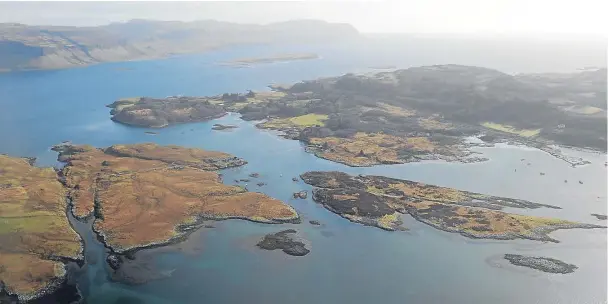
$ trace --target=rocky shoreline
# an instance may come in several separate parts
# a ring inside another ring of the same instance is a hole
[[[100,242],[113,253],[122,256],[128,256],[133,254],[138,251],[142,250],[156,248],[176,244],[186,240],[189,234],[201,228],[206,221],[242,220],[265,224],[297,224],[301,223],[301,219],[294,208],[290,206],[287,207],[293,212],[294,216],[290,217],[280,218],[247,217],[230,215],[208,214],[203,214],[203,213],[196,215],[192,223],[179,225],[174,228],[179,233],[178,234],[167,239],[159,240],[153,242],[126,247],[108,243],[106,234],[102,231],[98,229],[93,225],[92,229],[97,236]]]
[[[568,148],[581,151],[595,153],[600,151],[593,149],[589,149],[574,147],[561,146],[550,142],[525,140],[502,134],[498,135],[486,136],[492,139],[485,139],[484,130],[480,129],[476,138],[482,139],[485,143],[462,143],[458,149],[469,152],[459,155],[448,155],[436,153],[424,154],[416,155],[413,157],[399,161],[379,161],[378,163],[362,164],[354,163],[350,161],[324,155],[322,147],[304,142],[305,146],[305,151],[314,155],[317,157],[325,159],[352,167],[368,167],[376,165],[381,165],[402,164],[416,162],[442,160],[442,161],[458,163],[475,163],[489,161],[487,157],[473,155],[482,153],[468,151],[468,149],[474,147],[494,147],[496,143],[504,143],[509,145],[529,147],[538,149],[553,156],[569,164],[573,167],[577,167],[590,164],[591,162],[579,157],[568,156],[561,151],[560,147]],[[287,139],[300,140],[302,129],[297,127],[289,126],[281,128],[266,127],[263,123],[259,123],[255,126],[261,129],[275,130],[279,136]]]
[[[464,143],[460,144],[459,149],[469,152],[459,155],[447,155],[436,153],[424,154],[416,155],[410,158],[398,161],[380,161],[376,163],[362,164],[354,163],[350,161],[324,155],[324,150],[319,146],[304,142],[305,146],[305,151],[321,158],[346,165],[352,167],[368,167],[376,165],[384,165],[401,164],[426,161],[435,161],[440,160],[448,162],[461,163],[475,163],[489,161],[487,157],[473,155],[482,153],[469,151],[469,148],[476,147],[494,147],[496,143],[502,143],[510,145],[535,148],[540,150],[575,167],[583,166],[592,163],[582,158],[565,155],[559,147],[563,147],[581,151],[594,153],[602,152],[595,149],[589,149],[574,147],[561,146],[557,144],[543,141],[533,141],[507,135],[503,134],[485,135],[487,131],[480,128],[477,132],[476,138],[480,139],[485,143]],[[287,126],[279,128],[273,127],[266,127],[263,122],[256,124],[257,128],[276,131],[277,135],[287,139],[302,141],[301,136],[302,128],[291,126]]]
[[[77,287],[73,284],[67,282],[67,278],[59,280],[43,290],[35,294],[31,294],[26,296],[11,294],[0,287],[0,303],[14,304],[23,303],[35,304],[64,303],[80,303],[82,296]]]
[[[416,155],[410,158],[397,161],[391,161],[387,160],[374,163],[354,163],[349,160],[326,156],[320,146],[304,142],[305,146],[305,151],[314,155],[317,157],[346,165],[352,167],[370,167],[376,165],[384,165],[401,164],[426,161],[442,161],[466,164],[484,162],[490,160],[486,157],[473,155],[482,153],[472,152],[468,149],[474,147],[494,147],[496,143],[504,143],[509,145],[529,147],[538,149],[553,156],[569,164],[573,167],[577,167],[590,164],[591,162],[582,158],[565,155],[557,144],[540,142],[522,139],[502,134],[498,135],[486,136],[492,139],[486,139],[485,130],[480,129],[476,138],[482,139],[485,143],[463,143],[458,147],[463,151],[469,151],[460,155],[448,155],[436,153],[424,154]],[[267,127],[262,123],[257,123],[256,127],[277,132],[277,135],[287,139],[296,140],[300,140],[302,129],[297,127],[289,126],[279,128]],[[586,152],[601,152],[597,150],[563,146],[563,147]]]
[[[61,267],[61,272],[53,278],[43,287],[32,293],[21,293],[13,291],[13,290],[0,282],[0,303],[4,303],[1,298],[5,297],[7,300],[16,301],[15,303],[53,303],[58,298],[68,297],[72,300],[80,300],[80,295],[75,286],[68,284],[68,273],[67,268],[69,263],[75,263],[80,265],[84,262],[84,258],[78,260],[68,259],[58,259],[63,263],[63,267]]]

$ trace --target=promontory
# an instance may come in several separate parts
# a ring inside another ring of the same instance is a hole
[[[378,227],[387,230],[402,229],[401,214],[409,214],[415,219],[438,229],[461,234],[466,237],[511,240],[517,238],[551,242],[559,242],[548,235],[552,231],[560,229],[585,228],[607,228],[604,226],[572,222],[565,220],[507,213],[500,210],[505,207],[516,208],[559,208],[554,206],[540,204],[524,200],[493,196],[380,176],[353,176],[337,171],[324,172],[320,171],[311,171],[300,175],[303,180],[314,187],[313,199],[329,210],[351,221]]]
[[[74,213],[78,217],[95,216],[94,230],[104,237],[106,244],[118,252],[170,242],[205,219],[221,219],[238,218],[267,223],[291,222],[299,219],[294,209],[280,201],[260,193],[248,192],[241,187],[224,185],[215,170],[242,165],[246,162],[227,153],[172,146],[161,146],[149,144],[116,145],[103,149],[86,146],[56,146],[60,160],[67,162],[60,174],[69,191]]]

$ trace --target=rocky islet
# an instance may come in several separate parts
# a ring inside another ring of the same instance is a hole
[[[518,266],[526,267],[548,273],[562,274],[566,274],[574,272],[574,271],[579,268],[575,265],[566,263],[562,261],[553,258],[533,256],[514,254],[505,254],[504,259],[508,261],[512,264]]]
[[[289,255],[296,256],[302,256],[306,255],[311,251],[307,249],[305,244],[300,237],[297,236],[297,231],[293,229],[288,229],[276,233],[272,233],[265,236],[262,239],[257,245],[259,248],[267,250],[273,250],[280,249],[285,253]]]

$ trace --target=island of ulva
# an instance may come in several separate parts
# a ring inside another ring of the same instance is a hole
[[[306,145],[308,151],[319,157],[351,166],[368,166],[380,164],[397,164],[436,159],[460,162],[475,162],[487,160],[468,149],[473,145],[491,145],[501,142],[516,143],[538,148],[575,166],[584,165],[587,161],[562,154],[558,146],[582,148],[606,152],[606,69],[589,70],[568,74],[520,74],[515,76],[485,68],[456,65],[437,65],[366,75],[347,74],[342,76],[301,82],[293,85],[273,85],[270,92],[226,93],[220,96],[155,98],[145,97],[121,99],[110,105],[113,120],[130,125],[157,128],[179,123],[209,120],[223,115],[227,112],[239,112],[244,120],[261,121],[257,124],[258,128],[279,130],[288,138],[299,140]],[[477,137],[485,143],[471,143],[470,137]]]
[[[258,128],[280,130],[285,137],[302,141],[308,151],[319,157],[351,166],[404,163],[432,159],[461,162],[484,161],[469,149],[473,144],[466,139],[476,135],[488,145],[498,142],[514,142],[540,148],[575,166],[586,162],[561,155],[558,145],[606,151],[606,121],[605,70],[559,75],[509,75],[490,69],[453,65],[444,65],[385,72],[368,76],[348,75],[303,82],[287,86],[277,85],[269,92],[228,93],[212,97],[129,98],[111,103],[113,120],[134,126],[161,128],[173,124],[211,120],[231,112],[239,112],[244,120],[258,121]],[[81,219],[93,219],[93,230],[116,255],[125,254],[182,240],[206,220],[240,219],[275,224],[301,222],[297,212],[289,205],[260,193],[247,192],[243,187],[224,185],[216,170],[245,165],[246,161],[226,153],[151,144],[114,145],[105,149],[84,145],[61,144],[53,148],[65,166],[58,170],[32,166],[32,159],[0,156],[0,275],[3,291],[25,301],[53,291],[66,280],[65,262],[83,260],[81,239],[69,224],[66,211]],[[558,229],[606,227],[562,220],[506,213],[502,208],[559,208],[554,206],[470,192],[380,176],[350,175],[340,172],[302,172],[301,179],[313,187],[312,199],[330,211],[353,222],[389,230],[403,230],[401,219],[404,213],[435,228],[472,238],[515,239],[556,242],[548,233]],[[301,256],[309,252],[292,228],[263,237],[258,246],[264,249],[280,249],[289,254]],[[514,265],[557,273],[570,273],[577,267],[554,259],[505,253],[505,259]]]

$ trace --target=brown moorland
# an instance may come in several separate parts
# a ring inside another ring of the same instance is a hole
[[[30,299],[52,288],[63,279],[65,272],[62,260],[79,258],[81,254],[81,245],[79,236],[71,227],[66,216],[66,193],[52,168],[36,168],[26,159],[0,155],[0,280],[9,294],[17,294],[20,300]]]
[[[118,252],[165,243],[183,236],[190,227],[198,224],[201,219],[217,219],[240,218],[258,222],[275,223],[298,220],[298,216],[294,209],[280,201],[259,193],[248,192],[240,187],[223,184],[218,174],[212,170],[244,164],[244,161],[228,154],[171,146],[163,147],[152,144],[136,144],[134,145],[118,145],[105,149],[83,149],[71,146],[56,148],[60,153],[60,158],[68,162],[62,171],[67,184],[73,191],[72,195],[79,198],[81,206],[78,210],[92,210],[96,218],[94,229],[104,237],[106,243]]]
[[[417,161],[425,159],[440,158],[450,158],[464,160],[472,153],[463,149],[457,145],[440,145],[432,141],[427,137],[400,137],[379,133],[367,133],[359,132],[350,137],[345,138],[335,137],[322,137],[318,138],[314,137],[309,139],[308,149],[319,157],[351,166],[369,166],[381,164],[398,164]]]

